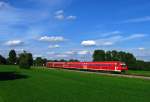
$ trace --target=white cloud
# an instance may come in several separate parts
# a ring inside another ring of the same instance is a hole
[[[133,34],[129,36],[124,37],[126,36],[116,35],[118,36],[113,36],[108,38],[96,40],[98,46],[99,45],[104,46],[108,46],[113,45],[119,42],[121,42],[133,40],[139,39],[144,37],[148,35],[145,34]]]
[[[39,57],[43,57],[43,55],[38,54],[34,54],[33,57],[35,58]]]
[[[20,40],[9,40],[11,41],[7,41],[5,44],[5,45],[10,46],[19,46],[23,44],[24,43]]]
[[[92,54],[93,52],[94,51],[82,50],[78,50],[74,51],[68,51],[63,54],[70,55],[81,55]]]
[[[142,47],[141,47],[139,48],[138,49],[138,50],[143,51],[146,49]]]
[[[9,26],[11,25],[24,24],[24,22],[29,23],[34,21],[32,20],[30,19],[32,18],[30,14],[31,12],[32,11],[27,11],[19,8],[16,8],[13,6],[9,4],[11,3],[7,2],[0,1],[0,22],[1,26],[4,25],[2,26],[6,25]],[[32,13],[32,15],[34,15],[33,12]],[[36,16],[35,18],[37,18]]]
[[[69,56],[65,54],[58,54],[54,56],[57,58],[68,58]]]
[[[42,30],[42,26],[38,23],[46,19],[50,18],[50,16],[49,12],[53,12],[49,10],[50,11],[39,9],[40,10],[34,9],[30,9],[30,10],[28,9],[18,8],[13,5],[11,5],[11,3],[7,0],[0,0],[0,33],[6,36],[7,35],[9,39],[9,35],[11,31],[11,35],[17,36],[25,38],[30,36],[30,37],[33,35],[19,34],[22,33],[22,29],[23,30],[25,34],[29,29],[28,28],[32,27],[36,27],[40,26]],[[18,3],[20,2],[22,1],[18,1]],[[27,36],[24,36],[25,35]]]
[[[55,16],[56,15],[64,14],[64,11],[63,10],[59,10],[55,12]]]
[[[86,50],[82,50],[84,51],[78,51],[79,56],[80,55],[83,55],[90,54],[90,52]]]
[[[69,55],[64,53],[51,52],[47,52],[47,55],[51,57],[53,59],[65,58],[69,57]]]
[[[127,20],[122,23],[136,23],[143,22],[150,21],[150,16],[144,16],[146,17],[136,18]]]
[[[65,19],[64,12],[63,10],[59,10],[55,12],[55,18],[59,20],[64,20]]]
[[[49,36],[51,37],[47,36],[44,36],[39,39],[40,41],[53,42],[61,42],[65,41],[64,37],[60,36]]]
[[[121,34],[123,32],[117,31],[112,31],[112,32],[100,33],[102,37],[112,36]]]
[[[0,9],[9,8],[10,8],[10,5],[8,3],[1,1],[0,2]]]
[[[114,44],[113,42],[105,42],[100,45],[106,46],[110,46]]]
[[[68,55],[74,55],[78,53],[75,51],[68,51],[66,52],[64,53]]]
[[[18,53],[21,53],[27,50],[24,49],[22,48],[15,48],[14,50]]]
[[[62,15],[56,15],[55,18],[59,20],[64,20],[65,19],[64,15],[60,14]]]
[[[130,40],[134,40],[146,37],[147,36],[149,35],[143,34],[133,34],[129,36],[124,37],[126,36],[124,36],[118,35],[105,38],[101,38],[96,40],[92,40],[82,41],[81,45],[89,47],[92,46],[96,46],[94,45],[99,46],[110,46],[115,44],[119,42],[130,41]]]
[[[119,35],[115,36],[107,38],[100,39],[96,40],[98,46],[110,46],[120,41],[123,37]]]
[[[83,60],[83,56],[86,56],[86,59],[88,57],[90,58],[91,55],[93,52],[91,52],[87,50],[74,50],[74,51],[59,52],[57,53],[57,52],[47,52],[47,56],[51,57],[52,59],[61,59],[61,58],[65,58],[65,59],[82,59]],[[85,57],[84,57],[85,58]],[[84,60],[85,60],[85,59]]]
[[[74,20],[78,17],[75,16],[72,16],[72,15],[65,18],[68,20]]]
[[[78,17],[72,15],[68,16],[65,16],[65,12],[63,10],[59,10],[55,12],[55,16],[54,17],[59,20],[74,20]]]
[[[123,40],[130,40],[135,39],[142,38],[148,35],[144,34],[134,34],[132,35],[127,37]]]
[[[48,48],[52,49],[56,48],[60,48],[60,45],[49,45]]]
[[[88,41],[83,41],[82,40],[81,45],[86,46],[96,46],[96,42],[93,40],[86,40]]]
[[[96,40],[92,40],[82,41],[81,45],[88,47],[95,46],[110,46],[114,44],[119,41],[121,41],[119,40],[123,37],[121,36],[113,36],[113,37],[101,39]]]

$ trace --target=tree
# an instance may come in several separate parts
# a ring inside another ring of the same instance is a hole
[[[141,60],[137,60],[136,62],[136,66],[135,69],[137,70],[141,70],[145,68],[146,66],[145,67],[145,62]]]
[[[53,62],[59,62],[59,60],[53,60]]]
[[[60,59],[60,62],[66,62],[68,61],[64,59]]]
[[[105,54],[105,60],[108,61],[112,61],[112,55],[111,51],[107,51]]]
[[[29,65],[32,66],[33,64],[33,57],[31,53],[29,53],[27,54],[29,59],[28,58],[29,62]]]
[[[0,56],[0,64],[6,64],[7,62],[7,61],[1,54]]]
[[[115,50],[114,50],[110,53],[112,53],[112,60],[115,61],[119,61],[120,60],[119,56],[120,57],[117,51]]]
[[[105,61],[105,51],[103,50],[95,50],[93,56],[93,61]]]
[[[35,60],[35,65],[38,66],[43,66],[44,62],[42,58],[41,57],[37,57]]]
[[[144,70],[150,71],[150,62],[145,62]]]
[[[118,55],[119,58],[119,61],[126,62],[126,53],[122,51],[118,52],[119,57]]]
[[[130,53],[126,53],[125,63],[128,65],[129,69],[136,69],[136,59],[134,55]]]
[[[19,54],[19,66],[20,68],[29,69],[31,68],[32,63],[33,64],[32,60],[33,62],[32,54],[30,53],[22,52],[24,53]]]
[[[79,60],[75,59],[71,59],[67,62],[81,62]]]
[[[9,64],[16,64],[17,60],[17,58],[15,50],[11,50],[9,53],[9,55],[8,60]]]
[[[43,61],[44,66],[46,66],[47,60],[48,59],[44,58]]]
[[[104,50],[95,50],[93,56],[93,61],[121,61],[126,63],[129,69],[141,69],[139,68],[145,69],[145,70],[149,68],[150,70],[149,65],[150,64],[145,64],[145,62],[138,61],[137,63],[135,56],[131,53],[127,53],[122,51],[119,52],[115,50],[111,51],[107,51],[106,54]],[[137,64],[139,64],[140,68],[136,65]],[[140,65],[145,66],[145,68],[140,66]]]

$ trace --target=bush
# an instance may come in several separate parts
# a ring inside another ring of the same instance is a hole
[[[0,56],[0,64],[6,64],[7,62],[5,58],[1,55]]]
[[[32,55],[33,54],[29,53],[23,52],[25,53],[21,53],[19,56],[19,67],[25,69],[30,69],[32,64],[33,64],[33,60]]]

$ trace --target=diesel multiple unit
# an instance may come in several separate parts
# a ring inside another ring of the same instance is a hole
[[[128,68],[125,63],[118,61],[106,61],[104,62],[47,62],[46,66],[49,68],[59,68],[74,69],[80,69],[89,70],[104,71],[109,71],[120,72],[128,70]]]

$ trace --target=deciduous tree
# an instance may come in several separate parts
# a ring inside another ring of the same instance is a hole
[[[103,50],[95,50],[93,56],[93,61],[105,61],[105,51]]]
[[[9,55],[8,60],[9,64],[16,64],[17,60],[17,56],[15,50],[11,50],[9,53]]]

